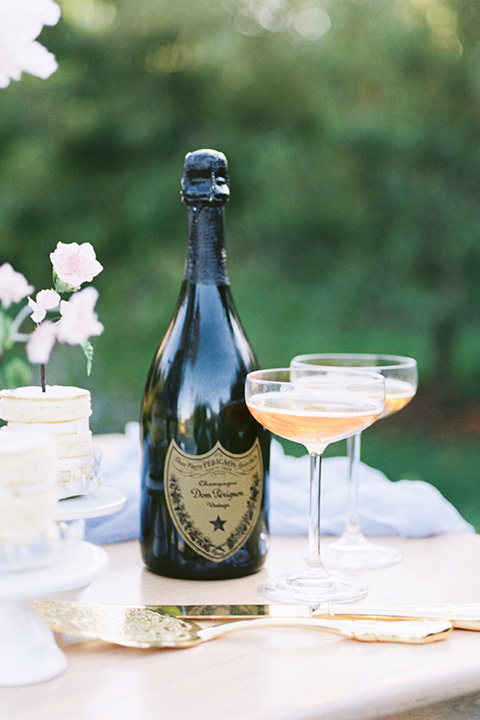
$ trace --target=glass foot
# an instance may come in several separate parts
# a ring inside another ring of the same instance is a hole
[[[349,569],[353,570],[376,569],[387,567],[397,563],[402,559],[402,553],[397,549],[390,546],[375,543],[368,541],[363,535],[355,538],[342,536],[339,540],[332,542],[328,546],[322,547],[322,559],[327,567]]]
[[[324,570],[321,575],[316,576],[305,574],[278,577],[265,580],[260,586],[260,591],[269,598],[278,602],[307,604],[315,608],[322,603],[329,602],[347,602],[359,599],[365,596],[369,590],[366,583],[354,577],[338,575],[332,576]]]

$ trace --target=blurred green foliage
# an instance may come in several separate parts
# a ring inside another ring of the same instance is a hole
[[[263,366],[284,365],[299,352],[365,351],[414,355],[419,361],[421,391],[431,390],[438,403],[480,399],[479,271],[480,267],[480,4],[475,0],[107,0],[59,0],[63,13],[59,26],[44,29],[40,39],[57,57],[60,69],[46,81],[27,76],[0,92],[0,262],[8,261],[39,289],[50,285],[48,254],[59,242],[91,242],[106,270],[94,281],[101,294],[97,307],[106,332],[96,340],[92,375],[87,381],[82,351],[55,348],[46,381],[88,385],[94,395],[96,431],[121,430],[126,420],[137,419],[147,370],[172,314],[182,278],[186,239],[186,212],[179,195],[184,153],[206,146],[222,150],[230,160],[231,200],[226,212],[230,279],[238,310]]]

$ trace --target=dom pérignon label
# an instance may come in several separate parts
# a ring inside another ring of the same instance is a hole
[[[256,524],[260,510],[263,492],[263,461],[260,447],[257,439],[251,450],[241,455],[227,452],[218,442],[211,451],[199,456],[191,456],[181,450],[173,439],[166,457],[165,474],[165,494],[170,515],[178,531],[197,552],[204,557],[218,562],[232,556],[245,542]]]

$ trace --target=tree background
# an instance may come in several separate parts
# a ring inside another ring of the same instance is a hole
[[[380,352],[416,356],[420,374],[419,395],[404,412],[366,433],[363,456],[393,477],[418,476],[439,486],[473,522],[480,518],[480,500],[476,496],[480,394],[480,212],[480,4],[475,0],[68,0],[59,0],[63,17],[57,26],[45,29],[39,39],[55,54],[60,68],[46,81],[27,76],[0,92],[0,263],[8,261],[38,289],[50,286],[48,253],[60,242],[92,242],[105,269],[94,283],[101,293],[97,308],[106,332],[94,340],[95,354],[92,376],[86,379],[83,353],[59,347],[53,351],[46,381],[87,386],[95,401],[92,428],[97,432],[121,431],[127,421],[138,419],[144,383],[151,360],[172,316],[182,277],[186,243],[186,211],[179,198],[185,152],[208,146],[224,151],[230,163],[231,198],[226,215],[228,266],[236,305],[262,366],[280,366],[300,352]]]

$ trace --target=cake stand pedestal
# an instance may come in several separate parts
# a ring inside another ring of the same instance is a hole
[[[62,673],[67,668],[67,659],[56,643],[54,635],[37,617],[31,607],[29,600],[85,586],[106,567],[108,560],[107,553],[101,548],[86,542],[79,542],[62,561],[48,566],[29,570],[15,571],[2,573],[0,581],[0,686],[15,686],[33,684],[51,679]]]

